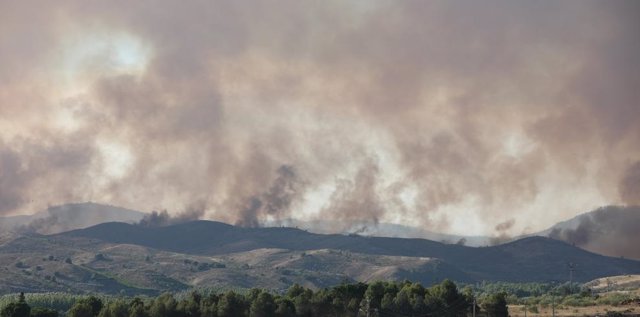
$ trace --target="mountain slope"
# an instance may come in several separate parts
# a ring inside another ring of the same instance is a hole
[[[498,246],[477,248],[445,244],[429,240],[335,235],[315,234],[293,228],[240,228],[217,222],[205,221],[197,221],[164,227],[149,228],[119,223],[107,223],[84,229],[63,233],[60,237],[83,237],[118,244],[134,244],[173,252],[203,255],[217,255],[268,248],[303,251],[324,249],[343,250],[362,254],[437,258],[456,267],[476,280],[533,281],[565,280],[568,276],[567,263],[577,263],[579,268],[574,275],[575,281],[587,281],[604,276],[636,273],[640,272],[640,262],[597,255],[557,240],[541,237],[531,237]]]
[[[325,234],[338,233],[345,233],[343,234],[355,233],[365,236],[390,237],[403,238],[418,238],[431,240],[451,244],[462,244],[470,246],[484,246],[492,244],[493,238],[488,236],[469,236],[441,233],[427,230],[423,227],[418,227],[396,224],[382,222],[373,224],[357,223],[350,227],[339,221],[326,219],[310,221],[303,221],[295,219],[285,219],[277,221],[266,222],[264,227],[282,226],[300,228],[315,233]]]
[[[408,279],[428,285],[449,278],[464,282],[474,281],[463,272],[439,259],[427,258],[360,254],[346,251],[325,249],[306,251],[261,248],[249,251],[212,256],[180,253],[160,250],[132,244],[113,244],[93,239],[62,236],[42,236],[34,235],[19,238],[0,248],[0,293],[61,291],[142,294],[156,294],[166,291],[178,291],[193,287],[214,287],[220,289],[229,289],[258,287],[282,291],[295,283],[315,288],[330,286],[345,281],[398,280]]]
[[[310,287],[325,287],[345,281],[399,280],[410,279],[428,285],[447,278],[462,282],[499,281],[522,282],[564,281],[568,279],[568,262],[579,264],[573,276],[575,281],[588,281],[599,277],[640,273],[640,262],[597,255],[560,241],[542,237],[531,237],[498,246],[477,248],[435,242],[430,240],[316,234],[293,228],[243,228],[213,221],[196,221],[162,227],[149,227],[114,222],[48,236],[35,234],[27,235],[12,240],[0,246],[0,293],[23,291],[62,291],[140,294],[155,294],[169,290],[182,290],[192,287],[240,288],[261,287],[282,291],[295,282]]]

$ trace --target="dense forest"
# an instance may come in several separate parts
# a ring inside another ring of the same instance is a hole
[[[344,284],[315,291],[295,284],[285,294],[277,294],[261,289],[252,289],[244,293],[229,291],[222,293],[202,291],[193,291],[185,295],[166,293],[154,298],[123,298],[90,296],[86,297],[73,297],[70,302],[60,298],[40,302],[32,308],[22,294],[17,300],[4,305],[1,311],[1,317],[52,317],[65,315],[71,317],[244,317],[265,317],[365,316],[446,316],[454,317],[471,315],[474,310],[479,315],[502,317],[508,315],[505,292],[486,294],[476,303],[470,287],[460,290],[452,281],[446,280],[439,284],[426,288],[417,283],[406,282],[384,282]]]

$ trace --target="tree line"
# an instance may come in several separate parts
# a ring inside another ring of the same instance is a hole
[[[245,293],[230,291],[222,293],[193,291],[182,299],[171,293],[165,293],[154,298],[119,298],[106,301],[94,296],[78,299],[67,312],[59,312],[50,308],[37,307],[31,308],[26,302],[22,293],[17,302],[8,303],[0,312],[0,317],[55,317],[63,315],[71,317],[321,317],[328,316],[345,317],[376,316],[380,317],[391,316],[423,317],[432,316],[454,317],[471,316],[475,309],[477,316],[500,317],[508,316],[505,293],[497,293],[484,296],[476,301],[470,288],[459,290],[455,283],[445,279],[442,283],[426,288],[418,283],[405,282],[383,282],[344,284],[315,291],[295,284],[282,294],[278,294],[261,289],[252,289]]]

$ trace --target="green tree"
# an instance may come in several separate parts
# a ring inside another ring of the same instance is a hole
[[[152,317],[177,317],[177,303],[174,297],[169,293],[163,293],[158,297],[154,300],[149,309],[149,315]]]
[[[94,317],[92,308],[87,302],[79,301],[71,307],[67,314],[68,317]]]
[[[465,316],[471,305],[472,305],[464,295],[459,292],[455,283],[449,280],[444,280],[443,282],[428,289],[425,294],[425,302],[428,311],[436,313],[442,316],[449,316],[453,317],[458,316]]]
[[[294,317],[295,315],[295,306],[293,302],[289,299],[287,298],[277,298],[275,302],[276,306],[275,316],[280,317]]]
[[[379,281],[370,284],[369,285],[365,294],[365,298],[369,299],[370,303],[370,308],[377,309],[381,308],[381,302],[385,293],[385,282]]]
[[[305,292],[305,288],[296,283],[297,284],[293,284],[287,291],[286,296],[291,299],[296,297]]]
[[[503,292],[493,294],[485,298],[482,305],[483,308],[487,313],[489,317],[508,317],[508,311],[506,298],[507,294]]]
[[[10,303],[6,306],[0,312],[0,316],[5,317],[29,317],[31,310],[30,306],[25,301],[24,293],[20,293],[18,302]]]
[[[81,304],[83,303],[89,306],[91,310],[91,316],[98,316],[103,306],[103,305],[102,301],[98,298],[94,296],[89,296],[78,301],[77,304]]]
[[[98,317],[129,317],[129,305],[122,300],[118,300],[110,303],[104,306],[98,315]]]
[[[394,306],[399,314],[406,315],[411,315],[412,313],[412,307],[410,301],[409,291],[408,289],[403,287],[398,293],[395,298],[393,304],[394,302]]]
[[[229,291],[223,295],[220,299],[218,303],[218,317],[237,317],[246,316],[246,307],[244,299],[239,295],[232,291]]]
[[[275,316],[276,305],[274,299],[272,295],[268,293],[263,291],[254,299],[250,307],[250,317],[271,317]]]
[[[299,293],[296,297],[292,298],[295,306],[296,315],[302,317],[307,317],[312,316],[313,312],[313,308],[311,303],[311,299],[313,295],[312,291],[308,289],[304,289],[301,293]]]
[[[218,317],[218,308],[219,296],[216,294],[212,293],[201,301],[200,306],[201,317]]]
[[[128,312],[128,316],[131,317],[147,317],[148,315],[145,309],[145,307],[144,303],[141,298],[135,297],[130,303]]]
[[[198,292],[194,291],[185,299],[178,303],[177,309],[180,315],[188,317],[198,317],[202,314],[200,312],[200,308],[202,297]]]

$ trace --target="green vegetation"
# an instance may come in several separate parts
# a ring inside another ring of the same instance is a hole
[[[33,309],[32,309],[30,313],[30,317],[57,317],[59,313],[55,310],[49,308],[37,307]]]
[[[473,286],[476,291],[482,295],[485,294],[491,294],[503,292],[510,295],[513,295],[519,298],[534,296],[540,296],[548,293],[558,286],[550,283],[516,283],[500,282],[488,283],[484,282]]]
[[[572,284],[566,283],[562,284],[548,283],[507,283],[500,282],[496,283],[484,283],[472,286],[479,297],[486,297],[492,294],[503,293],[508,304],[519,305],[526,305],[530,312],[536,312],[538,307],[549,307],[554,304],[567,307],[582,307],[602,305],[617,306],[623,305],[627,303],[640,301],[637,295],[630,293],[623,293],[613,292],[600,294],[592,292],[590,289],[576,283]]]
[[[0,296],[0,317],[26,316],[39,317],[69,316],[106,317],[130,316],[143,317],[168,316],[179,317],[216,316],[365,316],[367,311],[372,316],[467,316],[473,307],[474,294],[477,301],[476,312],[482,312],[489,316],[507,316],[506,305],[524,305],[520,309],[535,313],[554,304],[558,307],[585,307],[601,305],[619,306],[639,302],[639,298],[631,293],[594,293],[578,285],[533,283],[485,283],[457,287],[453,282],[446,281],[426,288],[418,283],[405,282],[374,282],[369,284],[359,283],[352,284],[344,283],[334,287],[314,290],[295,284],[287,290],[278,292],[261,289],[204,289],[166,293],[156,297],[86,296],[63,293],[53,293]]]
[[[0,317],[29,317],[31,310],[30,306],[26,303],[25,298],[23,293],[21,293],[17,302],[10,303],[4,307],[0,311]]]
[[[73,304],[65,310],[44,305],[31,309],[23,295],[17,302],[13,301],[4,305],[2,317],[34,316],[51,317],[61,314],[71,317],[206,317],[274,317],[357,316],[441,316],[448,317],[467,316],[473,309],[474,300],[470,287],[460,291],[453,282],[446,280],[439,284],[426,288],[419,284],[406,281],[402,282],[381,282],[348,284],[344,283],[334,287],[314,291],[296,284],[291,287],[284,294],[277,294],[261,289],[252,289],[244,294],[232,291],[222,293],[193,291],[184,296],[166,293],[154,298],[81,297],[69,295]],[[490,294],[479,301],[475,308],[477,312],[484,311],[490,317],[504,317],[508,316],[505,293]]]

